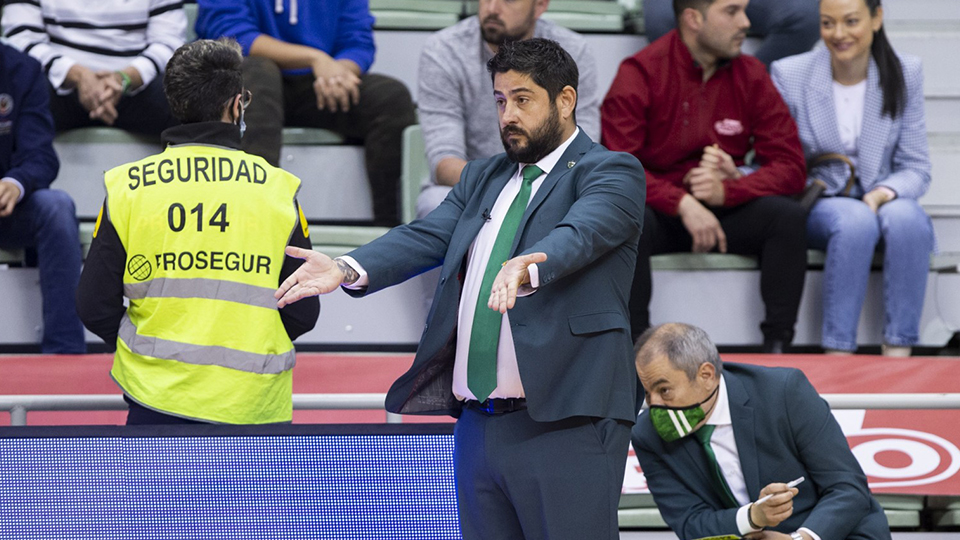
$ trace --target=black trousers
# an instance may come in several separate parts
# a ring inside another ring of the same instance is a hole
[[[399,183],[401,171],[402,131],[408,126],[416,123],[415,109],[409,92],[403,83],[390,77],[374,74],[366,74],[361,77],[359,104],[351,107],[348,112],[333,112],[317,109],[312,75],[284,76],[275,62],[259,57],[249,57],[244,60],[243,68],[244,86],[253,92],[253,100],[245,115],[247,130],[243,138],[243,148],[246,152],[261,156],[274,166],[279,166],[283,126],[323,128],[336,132],[347,138],[362,141],[365,149],[365,164],[373,198],[374,221],[380,225],[391,226],[399,223]]]
[[[761,297],[765,306],[765,319],[760,325],[765,341],[778,340],[788,344],[792,341],[806,270],[806,214],[796,201],[788,197],[770,196],[756,199],[737,207],[713,209],[726,235],[728,253],[759,256],[761,277]],[[652,293],[650,257],[657,254],[680,252],[689,252],[692,248],[692,239],[679,217],[664,215],[647,206],[645,210],[644,225],[638,248],[638,256],[630,302],[631,327],[634,340],[650,326],[649,304]]]
[[[197,421],[166,414],[160,412],[143,406],[124,395],[124,400],[128,405],[128,413],[126,425],[167,425],[190,424],[203,424],[204,422]]]
[[[162,87],[162,77],[157,77],[138,94],[122,96],[117,106],[118,116],[113,126],[131,132],[158,136],[165,129],[180,124],[171,112]],[[50,106],[57,132],[83,127],[106,126],[102,121],[89,119],[89,112],[81,105],[76,91],[66,95],[58,95],[51,86]]]

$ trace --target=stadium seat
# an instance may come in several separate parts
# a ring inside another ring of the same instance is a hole
[[[375,28],[379,30],[387,29],[422,30],[438,30],[454,24],[459,21],[464,10],[463,3],[459,0],[371,0],[369,4],[371,12],[375,18]]]

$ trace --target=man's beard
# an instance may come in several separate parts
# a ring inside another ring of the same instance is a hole
[[[547,119],[534,129],[532,133],[528,133],[518,126],[508,125],[501,129],[501,139],[507,155],[512,161],[530,164],[535,163],[554,150],[561,144],[563,131],[558,110],[555,103],[551,105],[551,113]],[[526,139],[527,143],[525,147],[519,147],[517,142],[511,143],[505,136],[512,133],[523,135]]]
[[[742,46],[736,46],[730,41],[725,41],[717,43],[707,38],[700,38],[699,43],[700,47],[705,51],[711,54],[721,60],[732,60],[742,54]],[[745,37],[745,33],[736,35],[734,38]]]
[[[508,42],[513,42],[521,40],[525,37],[525,31],[518,31],[512,34],[508,33],[506,28],[497,16],[491,15],[481,22],[481,33],[483,40],[491,45],[498,47]],[[489,20],[496,20],[500,22],[502,26],[491,29],[485,27],[484,22]]]

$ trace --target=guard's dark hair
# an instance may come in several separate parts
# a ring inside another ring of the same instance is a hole
[[[497,54],[487,62],[487,68],[492,78],[497,74],[513,71],[527,75],[538,85],[546,90],[551,101],[555,100],[564,87],[570,86],[576,91],[578,87],[579,71],[575,61],[556,41],[540,38],[505,43],[499,47]]]
[[[680,17],[684,10],[690,8],[698,10],[705,15],[708,7],[716,0],[673,0],[673,8],[676,20],[679,22]]]
[[[221,120],[224,109],[233,97],[241,93],[243,88],[241,66],[243,60],[241,47],[234,39],[221,38],[217,40],[198,40],[184,45],[177,49],[167,64],[163,80],[164,91],[174,116],[184,124],[200,122]]]
[[[897,118],[904,111],[906,99],[906,91],[901,62],[892,47],[885,33],[883,26],[878,31],[874,32],[871,48],[871,54],[878,67],[880,85],[883,95],[883,114],[888,115],[893,119]],[[881,0],[864,0],[872,17],[876,16],[877,9],[881,7]]]

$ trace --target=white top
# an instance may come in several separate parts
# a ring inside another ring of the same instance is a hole
[[[866,79],[850,87],[833,81],[833,94],[840,137],[846,155],[856,164],[858,149],[858,144],[863,122],[866,86]]]

